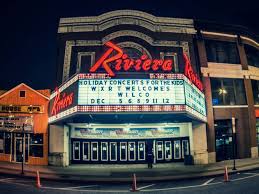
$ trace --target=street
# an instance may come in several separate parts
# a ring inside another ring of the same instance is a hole
[[[153,182],[137,183],[138,193],[171,193],[176,194],[180,193],[193,194],[204,194],[208,193],[213,194],[224,193],[233,194],[231,193],[246,194],[250,194],[259,193],[258,185],[259,181],[259,170],[252,171],[233,174],[234,175],[229,175],[231,181],[227,182],[224,182],[223,176],[202,178],[198,179],[173,181]],[[62,194],[71,193],[123,193],[130,192],[132,185],[131,183],[105,183],[67,182],[62,182],[45,180],[41,180],[41,188],[36,188],[36,183],[35,179],[23,178],[7,175],[0,175],[0,193],[2,194],[27,193],[25,194],[36,193],[53,193],[57,194],[62,193]]]

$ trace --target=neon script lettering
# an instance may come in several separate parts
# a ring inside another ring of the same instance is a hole
[[[189,59],[187,55],[185,53],[183,54],[185,65],[185,69],[184,73],[195,86],[196,84],[197,88],[199,88],[202,92],[204,88],[203,89],[203,85],[197,74],[195,73],[192,67]]]
[[[151,70],[156,71],[159,69],[161,69],[166,72],[168,72],[172,71],[173,61],[170,59],[165,60],[159,59],[149,59],[147,55],[143,54],[139,59],[135,60],[128,57],[128,55],[123,52],[123,50],[116,45],[109,41],[104,44],[109,47],[110,47],[96,63],[91,67],[90,72],[95,72],[102,66],[111,77],[115,76],[114,72],[109,64],[110,63],[115,63],[114,68],[117,71],[122,71],[120,70],[129,71],[130,69],[134,69],[137,71],[147,71]],[[112,52],[114,52],[115,50],[116,54],[111,56],[110,56]]]
[[[57,95],[55,97],[53,105],[51,112],[51,115],[55,115],[61,111],[63,109],[64,109],[72,104],[73,102],[74,93],[73,92],[68,95],[65,93],[63,93],[62,98],[58,88],[56,88]]]

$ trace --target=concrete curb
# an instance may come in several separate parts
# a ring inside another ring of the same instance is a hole
[[[107,182],[105,183],[111,182],[109,183],[116,182],[132,182],[132,177],[124,177],[100,176],[102,175],[96,176],[92,176],[72,174],[58,174],[47,172],[40,172],[40,175],[41,179],[48,180],[63,181],[82,182]],[[197,179],[197,178],[217,176],[223,176],[224,172],[224,170],[219,168],[217,169],[204,171],[188,173],[184,172],[181,174],[170,175],[158,176],[150,176],[138,175],[138,172],[134,173],[137,175],[137,181],[140,182],[161,181],[176,180]],[[22,177],[31,178],[36,178],[36,171],[24,170],[25,174],[23,175],[20,174],[20,171],[17,171],[17,169],[4,168],[0,168],[0,173],[3,174]],[[252,170],[256,170],[259,169],[259,164],[249,165],[238,166],[236,171],[229,170],[229,174],[232,174],[240,172],[244,172]]]

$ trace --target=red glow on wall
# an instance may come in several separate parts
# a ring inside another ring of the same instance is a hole
[[[185,68],[184,74],[186,75],[193,84],[197,86],[197,88],[199,88],[202,92],[203,88],[203,85],[197,74],[195,73],[192,67],[189,59],[185,53],[182,55],[184,56]]]
[[[151,70],[156,71],[160,69],[161,69],[166,72],[168,72],[172,71],[173,67],[173,60],[169,59],[165,60],[159,59],[149,59],[147,55],[143,54],[140,58],[135,60],[128,57],[128,55],[123,52],[123,50],[116,45],[109,41],[104,44],[109,47],[110,47],[96,63],[91,67],[90,71],[91,73],[95,72],[101,67],[103,67],[107,73],[111,76],[115,76],[114,72],[109,64],[112,62],[116,63],[115,64],[114,69],[116,71],[122,71],[120,70],[129,71],[130,69],[134,69],[136,71],[147,71]],[[115,50],[116,54],[112,56],[110,56],[112,52],[114,52]]]
[[[56,91],[57,93],[54,100],[53,106],[51,110],[51,115],[55,115],[61,111],[61,110],[66,108],[72,104],[73,103],[74,93],[72,92],[68,95],[65,93],[62,94],[62,97],[58,88],[56,88]]]

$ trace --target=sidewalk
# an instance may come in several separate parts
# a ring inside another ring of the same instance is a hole
[[[182,163],[177,163],[155,164],[152,169],[148,169],[146,164],[113,165],[105,165],[97,164],[72,165],[68,167],[40,166],[24,165],[25,176],[30,177],[35,177],[37,169],[40,173],[41,178],[58,180],[81,181],[87,181],[116,182],[127,182],[132,181],[132,176],[135,172],[138,180],[139,181],[173,180],[186,179],[210,176],[223,175],[224,171],[224,166],[228,167],[230,173],[232,172],[233,164],[233,160],[229,160],[212,164],[204,165],[185,165]],[[236,160],[236,167],[238,172],[250,170],[255,169],[259,169],[259,158],[254,159],[248,158],[250,159],[240,159]],[[8,174],[21,175],[21,164],[14,163],[0,162],[0,173]]]

